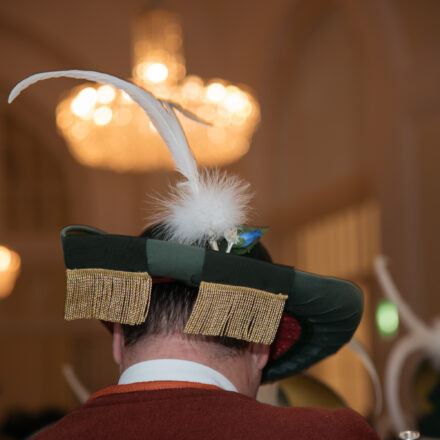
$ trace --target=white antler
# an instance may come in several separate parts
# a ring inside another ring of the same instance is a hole
[[[402,338],[396,343],[391,352],[387,361],[385,372],[385,391],[387,398],[387,404],[393,426],[396,433],[407,428],[408,421],[405,418],[399,400],[399,394],[400,378],[403,366],[408,356],[418,351],[424,351],[436,364],[440,364],[440,324],[438,320],[435,321],[433,326],[429,327],[421,320],[417,316],[403,299],[392,278],[387,268],[387,258],[381,255],[375,258],[374,265],[375,273],[379,283],[388,299],[394,303],[397,307],[402,320],[408,328],[410,333]]]
[[[76,375],[73,368],[71,364],[62,364],[62,371],[63,375],[72,391],[75,395],[80,403],[83,404],[88,400],[91,394],[86,388],[80,381]]]
[[[377,416],[381,414],[383,403],[382,389],[379,376],[374,364],[368,352],[361,342],[354,338],[349,342],[348,347],[356,353],[360,358],[370,377],[374,387],[375,393],[375,415]]]
[[[387,257],[380,255],[374,259],[374,268],[376,276],[381,287],[387,298],[397,306],[400,316],[408,328],[415,332],[427,335],[430,333],[428,328],[414,313],[403,299],[392,278],[387,268]]]

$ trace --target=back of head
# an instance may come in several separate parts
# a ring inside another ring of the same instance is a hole
[[[194,287],[190,287],[178,282],[157,282],[153,284],[148,318],[144,323],[137,325],[123,325],[125,345],[127,348],[132,347],[137,344],[148,344],[149,340],[161,338],[165,339],[171,336],[178,336],[188,341],[195,345],[199,342],[209,342],[209,344],[203,344],[203,349],[210,347],[212,353],[224,356],[236,356],[240,354],[249,347],[249,343],[245,341],[223,336],[208,336],[188,334],[184,334],[184,329],[195,303],[199,289]]]
[[[153,337],[157,338],[168,337],[172,335],[177,335],[195,344],[199,342],[209,342],[209,345],[203,344],[204,349],[210,346],[214,353],[229,356],[236,356],[242,353],[251,346],[249,342],[224,336],[207,336],[184,333],[184,329],[193,309],[199,291],[198,287],[191,287],[178,282],[169,282],[172,280],[154,280],[153,285],[148,315],[148,319],[142,324],[133,326],[123,325],[125,344],[128,348],[140,342],[146,343]],[[271,258],[265,247],[261,243],[257,243],[245,256],[271,262]],[[161,225],[156,225],[144,231],[141,236],[147,238],[152,238],[162,240],[166,238]],[[226,242],[219,242],[220,247],[227,247]]]

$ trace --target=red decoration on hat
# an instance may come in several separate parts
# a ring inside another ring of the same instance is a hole
[[[275,359],[283,354],[299,339],[301,332],[301,327],[297,320],[293,317],[284,313],[283,313],[281,318],[279,327],[274,341],[271,346],[270,351],[270,359]]]

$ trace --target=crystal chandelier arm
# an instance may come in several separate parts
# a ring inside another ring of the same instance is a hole
[[[172,111],[167,110],[161,101],[155,98],[152,94],[130,82],[121,79],[111,75],[93,71],[73,70],[45,72],[32,75],[19,82],[11,91],[7,102],[10,103],[25,89],[31,85],[39,81],[52,78],[66,77],[93,81],[112,85],[118,89],[127,93],[145,112],[150,119],[164,141],[172,156],[178,171],[190,182],[191,186],[198,186],[198,171],[196,162],[187,142],[182,127],[175,122],[176,117]]]

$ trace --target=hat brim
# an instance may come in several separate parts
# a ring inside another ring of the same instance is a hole
[[[363,309],[363,300],[362,291],[353,283],[343,280],[300,271],[290,267],[230,254],[143,237],[135,237],[105,234],[104,232],[84,226],[70,226],[63,229],[61,235],[66,265],[67,269],[96,268],[136,272],[146,271],[154,278],[168,278],[192,286],[198,286],[202,281],[250,287],[276,293],[282,293],[288,296],[283,313],[298,322],[301,327],[300,337],[291,344],[279,355],[269,360],[263,372],[262,382],[272,382],[292,375],[304,370],[313,364],[334,353],[350,340],[359,324]],[[289,332],[288,327],[280,326],[275,341],[286,336],[283,332]]]
[[[340,279],[322,276],[297,270],[295,270],[294,287],[286,302],[284,313],[295,318],[301,324],[301,333],[299,339],[295,342],[282,354],[274,359],[270,359],[263,372],[262,382],[270,382],[291,376],[304,370],[328,356],[335,353],[351,339],[360,322],[363,309],[363,297],[362,292],[354,283]],[[279,333],[276,338],[283,336]]]

